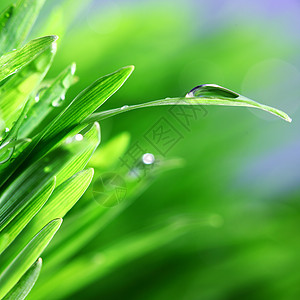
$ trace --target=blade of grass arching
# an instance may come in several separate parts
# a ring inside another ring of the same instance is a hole
[[[25,299],[38,279],[42,266],[42,260],[40,257],[28,270],[21,278],[18,282],[3,299],[4,300],[17,300],[15,299],[21,300]]]
[[[84,122],[90,123],[91,122],[98,121],[117,115],[121,113],[141,108],[160,106],[173,105],[211,105],[234,106],[250,107],[260,109],[270,113],[285,120],[286,121],[291,122],[291,118],[287,114],[282,111],[269,106],[264,105],[254,101],[241,95],[220,86],[210,84],[206,84],[195,88],[184,97],[178,98],[168,98],[135,105],[127,106],[127,105],[120,108],[113,109],[93,114],[87,118]]]
[[[12,124],[17,120],[18,113],[25,104],[28,97],[32,95],[33,101],[39,85],[45,76],[48,71],[53,59],[55,52],[56,47],[54,42],[51,44],[41,52],[27,65],[16,74],[7,80],[0,88],[0,92],[1,96],[0,101],[0,108],[1,116],[5,123],[7,128],[11,130]],[[26,112],[26,114],[32,104],[32,100]]]
[[[14,218],[13,222],[10,222],[0,233],[0,255],[9,245],[18,235],[31,220],[39,211],[43,206],[49,198],[53,191],[55,186],[55,177],[37,193],[26,207]],[[48,223],[50,220],[48,222],[44,222],[43,225]],[[43,228],[41,226],[39,229]]]
[[[185,221],[178,220],[170,224],[162,226],[160,229],[147,231],[136,236],[130,237],[119,242],[112,246],[92,254],[85,254],[78,258],[73,260],[57,271],[54,276],[43,278],[42,276],[30,295],[28,299],[44,299],[52,293],[55,286],[55,299],[61,299],[70,296],[77,291],[102,277],[125,264],[167,244],[189,231],[193,225],[191,225]]]
[[[49,243],[60,226],[62,222],[62,219],[56,219],[47,224],[27,245],[18,255],[6,269],[1,273],[0,278],[0,298],[4,297],[15,285],[29,268],[38,258],[43,251]]]
[[[67,91],[74,81],[74,76],[76,68],[76,64],[72,64],[62,72],[57,77],[52,83],[49,87],[45,87],[39,91],[36,97],[36,103],[32,106],[27,114],[27,118],[23,122],[19,131],[19,137],[32,137],[39,133],[42,127],[43,128],[48,124],[57,116],[64,101],[65,95]]]
[[[21,70],[25,66],[29,64],[32,61],[40,54],[50,47],[57,40],[57,36],[45,36],[47,37],[42,37],[31,41],[21,48],[7,53],[0,57],[0,81],[13,74]],[[54,47],[52,51],[55,51]]]
[[[36,20],[40,10],[44,4],[45,0],[19,0],[15,5],[11,5],[4,11],[0,17],[1,24],[0,31],[0,55],[15,48],[17,48],[23,44]]]
[[[12,182],[3,192],[0,198],[0,231],[23,209],[29,204],[30,200],[53,176],[56,176],[56,185],[58,186],[65,180],[84,168],[100,142],[100,130],[99,126],[96,122],[91,129],[83,136],[79,135],[80,139],[77,136],[67,143],[51,152],[46,156],[29,167]]]

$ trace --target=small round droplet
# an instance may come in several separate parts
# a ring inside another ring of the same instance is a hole
[[[125,106],[121,107],[121,110],[124,110],[128,108],[130,106],[126,105],[123,105]]]
[[[6,127],[5,130],[5,132],[9,132],[10,129]]]
[[[83,139],[83,135],[81,134],[76,134],[75,136],[75,140],[78,141],[82,141]]]
[[[144,164],[149,165],[154,163],[155,159],[154,155],[151,153],[145,153],[142,158]]]
[[[47,165],[44,169],[44,172],[47,173],[51,172],[51,168],[48,166]]]
[[[11,15],[7,12],[5,15],[5,17],[9,18],[10,16]]]
[[[10,160],[11,157],[14,151],[14,148],[9,148],[5,146],[1,149],[0,150],[0,164],[3,164]]]
[[[62,93],[61,97],[56,99],[51,103],[53,107],[60,107],[65,99],[65,95],[63,94]]]

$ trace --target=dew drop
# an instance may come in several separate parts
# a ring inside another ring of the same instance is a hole
[[[60,107],[63,103],[64,99],[65,101],[65,96],[63,93],[60,97],[52,101],[51,105],[54,107]]]
[[[10,16],[11,15],[7,12],[5,15],[6,18],[9,18]]]
[[[78,141],[82,141],[83,139],[83,135],[81,134],[76,134],[75,136],[75,140]]]
[[[6,162],[10,159],[12,155],[14,150],[13,148],[8,148],[10,149],[1,149],[0,152],[0,164],[4,164]]]
[[[5,128],[5,132],[9,132],[10,129],[7,127]]]
[[[130,106],[126,105],[123,105],[125,106],[121,107],[121,110],[124,110],[128,108]]]
[[[4,143],[4,144],[0,146],[0,164],[3,164],[8,161],[11,157],[14,151],[14,147],[9,147],[9,142],[8,142]]]
[[[191,91],[187,93],[185,97],[188,98],[199,97],[214,98],[219,97],[234,98],[238,98],[240,95],[230,90],[215,84],[204,84],[194,87]]]
[[[155,158],[153,154],[151,153],[145,153],[142,158],[143,163],[147,165],[153,164],[155,160]]]

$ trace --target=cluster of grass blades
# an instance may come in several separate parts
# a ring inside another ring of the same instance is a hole
[[[49,295],[55,295],[55,299],[60,299],[70,295],[116,267],[163,245],[176,238],[193,226],[193,222],[177,222],[173,220],[165,224],[155,231],[144,232],[140,235],[128,238],[102,250],[96,249],[93,254],[83,254],[79,251],[110,222],[120,214],[151,182],[151,178],[134,179],[124,170],[122,174],[127,186],[127,200],[113,208],[101,206],[103,194],[93,195],[89,187],[95,172],[98,176],[110,170],[118,163],[118,157],[124,153],[129,143],[128,134],[124,133],[98,151],[97,148],[100,142],[100,126],[98,122],[109,117],[138,108],[167,105],[219,105],[252,107],[264,110],[278,116],[287,121],[292,121],[284,112],[258,103],[220,86],[209,84],[196,87],[184,97],[163,99],[142,104],[95,112],[101,105],[121,87],[133,71],[133,66],[125,67],[98,79],[71,101],[65,100],[65,95],[70,86],[74,83],[75,65],[69,66],[51,81],[44,79],[55,55],[57,36],[40,37],[25,44],[26,38],[45,0],[21,0],[9,7],[0,15],[0,190],[0,299],[24,299],[27,295],[33,299],[49,299]],[[80,209],[69,215],[65,223],[51,244],[47,247],[62,224],[62,219],[81,197]],[[152,173],[166,169],[163,164],[153,169]],[[29,293],[40,275],[40,279],[30,294]],[[47,264],[42,267],[41,254]]]

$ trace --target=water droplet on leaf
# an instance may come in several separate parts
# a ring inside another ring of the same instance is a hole
[[[0,149],[0,164],[3,164],[8,161],[11,157],[14,151],[14,148],[10,148],[5,146],[4,147]]]
[[[240,95],[230,90],[220,86],[213,84],[204,84],[198,86],[194,88],[189,92],[187,93],[185,97],[190,98],[194,97],[213,98],[217,98],[221,97],[226,98],[238,98]]]
[[[75,140],[78,141],[82,141],[83,139],[83,135],[81,134],[76,134],[75,136]]]
[[[130,106],[126,105],[123,105],[125,106],[121,107],[121,110],[124,110],[128,108]]]
[[[145,153],[142,158],[144,164],[149,165],[154,163],[155,159],[154,155],[151,153]]]
[[[65,101],[65,96],[64,94],[62,95],[58,98],[52,101],[51,105],[54,107],[60,107],[63,103],[64,99]]]

